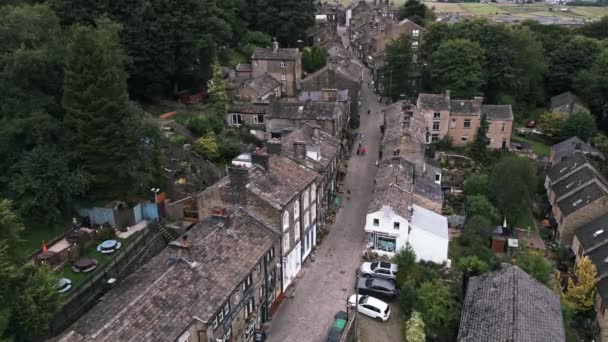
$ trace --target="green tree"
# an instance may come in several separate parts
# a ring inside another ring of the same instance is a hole
[[[393,258],[393,262],[398,265],[398,270],[396,278],[396,282],[397,286],[400,286],[406,282],[411,275],[415,272],[416,266],[416,255],[410,244],[406,244],[395,254]]]
[[[562,139],[566,139],[573,136],[577,136],[583,140],[587,141],[594,136],[597,130],[595,120],[592,115],[586,112],[578,112],[570,115],[563,123],[560,132]]]
[[[48,266],[32,267],[26,271],[27,275],[23,284],[19,289],[16,297],[15,304],[12,308],[12,321],[11,325],[14,329],[18,340],[40,340],[47,332],[49,328],[49,323],[52,318],[59,310],[61,306],[61,296],[57,291],[57,282],[58,280],[52,270]]]
[[[141,112],[137,111],[128,101],[126,74],[124,68],[125,56],[118,40],[119,26],[107,20],[98,21],[96,28],[78,25],[73,28],[68,44],[68,53],[66,63],[62,104],[65,110],[64,122],[67,128],[70,146],[77,156],[76,160],[86,174],[90,175],[90,195],[96,198],[111,199],[128,197],[148,185],[137,186],[149,170],[145,170],[142,158],[142,123]]]
[[[312,59],[314,68],[314,72],[315,71],[322,68],[322,67],[326,65],[326,52],[324,48],[318,47],[313,47],[312,52]]]
[[[477,239],[482,244],[487,245],[488,241],[491,236],[495,226],[492,223],[487,217],[481,216],[478,214],[467,218],[465,229],[463,235]]]
[[[207,134],[200,138],[195,141],[194,146],[194,150],[200,154],[204,157],[208,159],[213,160],[217,159],[219,155],[219,148],[215,134],[211,133],[207,133]]]
[[[467,257],[460,258],[457,262],[457,266],[460,271],[467,277],[472,277],[480,275],[485,273],[489,271],[489,265],[485,261],[481,260],[476,256],[465,256]]]
[[[417,307],[421,314],[425,323],[427,335],[433,337],[447,337],[457,318],[457,307],[450,288],[436,280],[431,282],[426,282],[421,284],[418,290]]]
[[[485,84],[484,66],[485,62],[484,51],[478,43],[463,39],[454,39],[441,43],[437,50],[432,54],[430,67],[431,69],[431,76],[437,91],[442,91],[447,89],[451,90],[456,97],[472,97],[479,94],[483,88]]]
[[[21,278],[21,269],[18,268],[14,261],[15,258],[10,256],[14,251],[10,250],[6,240],[0,240],[0,333],[4,336],[8,335],[9,326],[11,314],[11,308],[13,304],[15,291],[14,290],[18,280]]]
[[[19,239],[19,237],[24,228],[22,221],[19,216],[17,216],[13,209],[13,204],[10,200],[4,199],[0,199],[0,241],[7,241],[12,247]]]
[[[226,90],[224,82],[222,78],[221,71],[219,63],[216,60],[213,65],[213,77],[209,84],[209,101],[216,114],[222,117],[225,115],[227,107],[227,97]]]
[[[530,159],[513,156],[509,156],[501,159],[494,167],[491,176],[490,184],[495,202],[500,213],[505,216],[509,222],[515,222],[524,215],[528,215],[532,206],[537,186],[536,168],[534,162]]]
[[[424,3],[422,3],[418,0],[407,0],[399,9],[399,20],[408,19],[419,25],[424,26],[426,19],[432,19],[432,13]]]
[[[595,266],[589,258],[585,256],[577,264],[573,274],[568,279],[565,293],[561,294],[570,309],[578,314],[588,312],[593,309],[594,303],[597,280],[597,270]],[[557,273],[557,283],[560,284],[561,280],[559,273]],[[559,287],[560,291],[561,293],[561,287]]]
[[[13,197],[19,205],[19,211],[22,217],[32,218],[38,222],[53,223],[60,219],[62,212],[69,210],[69,206],[76,197],[84,194],[88,183],[88,176],[76,168],[70,166],[69,154],[51,145],[46,146],[40,145],[23,156],[21,160],[13,166],[14,173],[9,185]]]
[[[469,148],[469,152],[472,158],[477,161],[481,163],[486,163],[488,159],[488,151],[487,147],[488,143],[488,140],[486,136],[489,126],[486,115],[484,112],[481,116],[480,123],[479,127],[476,133],[475,138]]]
[[[542,254],[532,251],[525,251],[519,253],[516,258],[516,265],[519,267],[538,281],[546,285],[549,285],[553,274],[553,266]]]
[[[604,131],[608,130],[608,48],[604,48],[599,54],[593,62],[590,69],[583,69],[576,74],[575,82],[576,88],[579,94],[588,105],[592,113],[594,113],[600,126]]]
[[[489,177],[485,174],[475,174],[468,176],[464,182],[464,192],[466,196],[479,195],[485,196],[488,195]]]
[[[414,311],[411,316],[407,321],[405,327],[405,342],[426,342],[425,325],[422,316],[419,311]]]
[[[548,112],[541,114],[538,120],[537,126],[542,133],[550,137],[556,137],[560,136],[561,128],[562,130],[563,121],[559,115],[551,112]]]
[[[417,292],[416,285],[415,281],[410,279],[401,284],[399,295],[399,304],[403,317],[409,318],[416,304]]]
[[[302,53],[302,67],[304,71],[309,72],[309,73],[314,71],[314,63],[312,53],[312,48],[310,47],[305,47]]]
[[[600,39],[600,40],[608,38],[608,16],[604,16],[598,21],[590,22],[580,27],[576,31],[582,35],[591,38]]]
[[[468,219],[472,218],[476,216],[483,217],[487,219],[492,223],[497,222],[499,217],[498,213],[496,209],[485,196],[479,195],[466,196],[466,216]]]
[[[600,51],[599,42],[594,39],[581,36],[574,36],[559,46],[550,56],[549,70],[547,76],[547,82],[550,94],[557,94],[567,90],[572,90],[572,86],[578,71],[590,68]]]
[[[394,100],[398,99],[402,94],[411,97],[415,92],[410,82],[411,65],[412,61],[411,44],[409,37],[404,34],[389,44],[386,49],[386,65],[383,71],[387,85],[385,88],[387,93],[385,95],[389,96]]]
[[[313,0],[255,0],[251,2],[249,9],[251,18],[252,28],[259,31],[265,32],[276,38],[281,44],[289,46],[295,46],[299,39],[303,41],[306,39],[306,31],[314,25],[314,17],[315,9]]]

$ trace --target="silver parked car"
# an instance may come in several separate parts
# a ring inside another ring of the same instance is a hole
[[[359,269],[361,276],[366,277],[371,277],[389,280],[395,281],[398,269],[398,265],[386,262],[364,262]]]
[[[390,300],[394,299],[397,295],[397,290],[393,281],[383,279],[373,278],[367,278],[359,277],[357,285],[359,286],[354,289],[360,294],[365,294]]]

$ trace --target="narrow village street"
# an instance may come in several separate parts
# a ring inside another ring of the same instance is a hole
[[[330,231],[317,250],[315,262],[309,262],[302,268],[303,276],[297,280],[294,298],[286,298],[275,315],[268,334],[269,341],[283,342],[294,341],[322,341],[326,336],[334,316],[339,310],[346,310],[346,299],[354,293],[355,271],[361,263],[361,255],[365,246],[365,233],[363,229],[368,205],[371,198],[381,134],[380,129],[383,105],[379,104],[372,90],[368,87],[369,73],[365,69],[362,83],[360,116],[361,122],[359,132],[364,134],[362,145],[368,150],[365,156],[357,156],[355,143],[348,166],[345,186],[352,191],[350,200],[345,199],[334,224],[330,227]],[[369,108],[372,112],[371,116],[367,114]]]

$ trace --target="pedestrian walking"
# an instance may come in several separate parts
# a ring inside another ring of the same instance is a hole
[[[362,143],[360,140],[358,143],[358,149],[361,149],[362,145]]]
[[[358,148],[356,153],[358,154],[356,155],[360,155],[361,153],[361,148],[360,147]]]
[[[347,199],[350,199],[351,192],[348,188],[347,193]]]
[[[361,155],[365,155],[366,151],[365,147],[362,147],[361,150]]]

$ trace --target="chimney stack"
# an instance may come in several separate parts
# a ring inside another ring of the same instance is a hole
[[[247,194],[246,186],[248,182],[249,174],[248,168],[244,166],[236,165],[232,165],[228,167],[229,184],[228,189],[228,197],[230,202],[234,204],[240,204],[245,205],[247,202],[246,194]]]
[[[333,87],[335,83],[335,70],[331,67],[329,68],[328,69],[328,86]]]
[[[274,38],[272,44],[272,52],[276,54],[278,52],[279,44],[276,40],[276,38]]]
[[[321,92],[321,100],[324,102],[336,102],[338,98],[338,90],[336,89],[331,89],[324,88]]]
[[[313,136],[315,139],[319,139],[320,132],[320,128],[318,126],[314,126],[313,129]]]
[[[446,90],[445,93],[446,100],[448,100],[449,101],[451,96],[451,92],[450,90]]]
[[[281,141],[282,140],[274,138],[269,140],[266,143],[266,149],[269,155],[281,155],[282,146]]]
[[[226,210],[226,208],[213,208],[212,211],[212,216],[215,220],[217,223],[218,227],[223,228],[229,228],[230,226],[230,218]]]
[[[294,157],[300,160],[306,160],[306,143],[301,141],[295,141],[293,144],[294,150]]]
[[[262,151],[258,148],[256,148],[256,150],[252,153],[251,158],[252,164],[256,164],[265,169],[263,170],[269,171],[269,157],[268,153]]]

